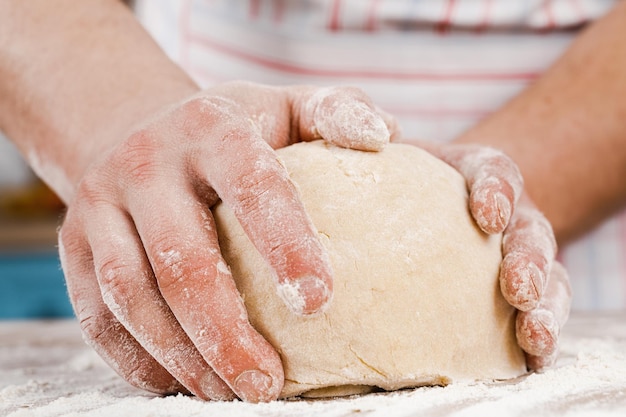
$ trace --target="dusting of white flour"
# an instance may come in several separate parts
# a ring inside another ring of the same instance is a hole
[[[20,417],[53,416],[131,416],[135,417],[220,416],[238,417],[285,416],[450,416],[626,416],[626,314],[595,317],[574,316],[564,331],[560,357],[556,368],[540,374],[531,374],[513,381],[452,384],[446,387],[427,387],[418,389],[325,400],[300,400],[280,401],[264,404],[250,404],[239,402],[206,402],[187,396],[158,397],[130,387],[112,372],[90,349],[82,344],[76,322],[33,323],[29,322],[0,323],[0,416]]]

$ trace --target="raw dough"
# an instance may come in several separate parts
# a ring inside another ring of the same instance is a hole
[[[313,317],[298,317],[287,309],[277,294],[271,271],[246,236],[229,209],[221,204],[215,212],[223,252],[246,304],[252,325],[281,353],[286,379],[281,398],[306,393],[315,396],[348,394],[376,387],[389,390],[461,380],[505,379],[525,373],[525,362],[514,336],[514,311],[500,295],[497,276],[501,259],[501,236],[487,236],[476,227],[468,210],[465,180],[454,169],[420,149],[409,145],[391,144],[382,152],[372,153],[342,149],[320,141],[293,145],[278,151],[295,184],[330,256],[334,273],[334,297],[328,311]]]

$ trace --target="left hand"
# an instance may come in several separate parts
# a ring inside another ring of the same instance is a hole
[[[518,343],[525,353],[528,369],[539,370],[554,365],[558,352],[558,340],[561,328],[568,318],[572,298],[568,274],[564,268],[556,259],[557,245],[551,225],[527,195],[523,193],[523,181],[520,171],[512,160],[501,151],[481,145],[423,143],[419,145],[457,169],[466,179],[470,193],[469,200],[470,210],[479,227],[488,234],[503,233],[503,259],[500,271],[500,287],[505,299],[518,310],[516,321],[516,332]]]
[[[222,400],[237,397],[250,402],[269,401],[278,398],[285,379],[280,355],[250,324],[245,306],[221,254],[211,207],[220,199],[234,211],[246,233],[274,271],[276,289],[292,313],[303,316],[321,311],[331,300],[333,282],[330,261],[287,173],[273,150],[297,141],[322,139],[344,147],[374,151],[383,148],[395,131],[388,116],[376,109],[363,91],[347,87],[267,86],[245,82],[229,82],[191,93],[186,99],[168,104],[129,126],[112,117],[101,123],[120,126],[103,130],[94,142],[110,144],[107,150],[83,165],[88,167],[78,178],[59,237],[59,249],[69,293],[86,340],[124,379],[141,388],[160,393],[190,392],[203,399]],[[76,159],[67,159],[66,173],[75,168]]]

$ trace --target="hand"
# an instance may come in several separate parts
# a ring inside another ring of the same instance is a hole
[[[277,398],[284,384],[281,360],[270,344],[249,325],[246,310],[220,252],[211,206],[221,198],[235,213],[249,237],[276,272],[278,291],[295,314],[308,315],[323,310],[332,296],[332,276],[328,258],[286,172],[272,150],[298,141],[322,138],[339,145],[363,150],[380,150],[396,130],[390,118],[374,108],[362,92],[353,88],[272,87],[243,83],[227,83],[202,92],[153,116],[91,166],[79,185],[60,232],[60,253],[71,299],[87,341],[121,375],[135,386],[160,393],[190,392],[204,399],[232,399],[235,395],[246,401],[265,401]]]
[[[519,345],[525,351],[528,369],[539,370],[553,365],[556,359],[560,330],[568,318],[572,296],[567,273],[561,264],[555,260],[557,249],[553,231],[549,222],[537,209],[528,196],[522,194],[523,188],[522,176],[513,161],[501,152],[489,147],[474,145],[419,143],[427,150],[447,162],[465,176],[470,192],[469,203],[472,214],[481,229],[490,234],[503,232],[503,259],[500,272],[500,286],[505,299],[518,310],[516,321],[516,334]]]

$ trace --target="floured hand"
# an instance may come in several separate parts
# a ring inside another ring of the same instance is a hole
[[[375,109],[362,91],[350,88],[273,87],[237,82],[214,87],[171,107],[131,131],[127,138],[91,165],[77,189],[60,232],[60,254],[70,296],[87,341],[127,380],[138,387],[162,393],[188,391],[204,399],[229,399],[235,396],[248,401],[266,401],[277,398],[284,383],[280,357],[251,326],[243,303],[221,254],[210,208],[221,198],[235,213],[249,237],[274,270],[278,291],[295,314],[307,315],[322,311],[331,299],[333,286],[329,261],[291,181],[273,150],[301,140],[325,139],[342,146],[368,150],[380,150],[396,132],[391,118]]]
[[[558,340],[561,328],[568,319],[572,296],[567,272],[556,259],[557,246],[551,225],[523,191],[523,182],[521,174],[514,162],[503,153],[492,148],[479,145],[441,144],[422,142],[421,146],[453,166],[466,177],[470,193],[470,209],[479,227],[487,233],[503,233],[503,260],[500,273],[500,286],[505,299],[518,310],[516,326],[518,343],[525,352],[529,369],[540,370],[554,364],[558,351]]]

